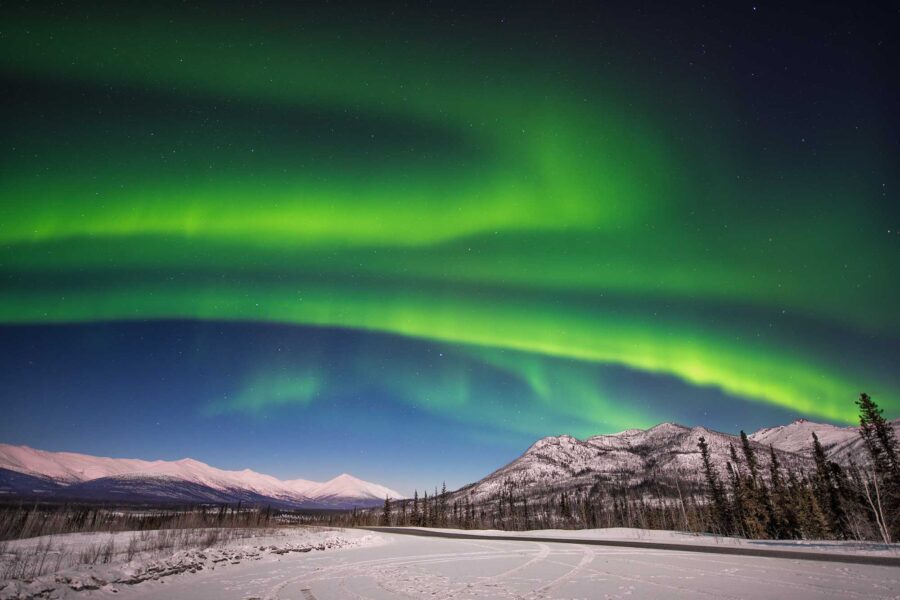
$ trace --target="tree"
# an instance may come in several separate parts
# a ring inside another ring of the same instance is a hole
[[[386,496],[384,503],[382,517],[382,525],[387,526],[391,526],[391,514],[392,510],[390,497]]]
[[[893,427],[884,419],[882,410],[867,393],[861,393],[856,403],[859,409],[860,428],[859,432],[871,460],[871,473],[863,475],[862,482],[867,505],[872,512],[879,529],[884,539],[900,536],[900,459],[898,459],[898,446]]]
[[[893,427],[884,419],[882,410],[867,393],[861,393],[856,403],[859,408],[860,427],[859,432],[869,453],[876,472],[887,480],[900,481],[900,459],[898,459],[898,446]]]
[[[718,477],[717,473],[712,465],[710,455],[708,443],[703,436],[699,436],[698,445],[700,450],[704,473],[707,486],[707,496],[712,508],[712,515],[714,523],[719,532],[724,535],[728,535],[732,528],[731,521],[727,507],[727,503],[724,491]]]
[[[781,465],[773,446],[770,446],[770,473],[771,499],[773,510],[772,528],[777,539],[789,539],[797,536],[797,520],[796,511],[781,471]]]
[[[802,537],[809,539],[821,539],[826,536],[828,529],[827,518],[816,498],[813,488],[813,484],[807,480],[798,480],[792,471],[789,475],[792,494],[797,513],[799,526]]]
[[[447,514],[447,492],[446,483],[442,481],[442,486],[440,496],[440,510],[439,523],[441,527],[446,526]]]
[[[754,451],[744,430],[740,430],[740,435],[742,451],[746,461],[752,485],[756,487],[759,480],[759,468],[757,459]]]
[[[753,538],[757,537],[757,525],[752,519],[748,518],[748,507],[747,488],[741,468],[741,462],[733,444],[729,444],[729,452],[731,460],[726,463],[730,480],[732,495],[732,512],[734,516],[735,532],[745,537]]]
[[[745,482],[747,490],[747,499],[748,516],[753,522],[753,529],[760,538],[764,532],[772,537],[776,537],[775,528],[773,521],[774,511],[768,489],[759,474],[759,462],[745,431],[741,430],[740,435],[742,450],[748,469],[749,477]]]
[[[813,456],[816,467],[815,479],[813,483],[817,502],[824,512],[828,520],[829,527],[834,537],[843,538],[847,537],[847,529],[846,524],[847,520],[842,501],[840,478],[842,474],[839,465],[827,461],[826,455],[817,435],[813,431]]]

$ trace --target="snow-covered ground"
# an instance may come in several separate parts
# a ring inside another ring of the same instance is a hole
[[[823,598],[868,600],[900,598],[900,569],[892,567],[767,558],[517,540],[451,539],[344,530],[308,531],[290,530],[226,542],[209,550],[181,550],[164,558],[62,570],[48,587],[49,597],[220,600],[297,600],[423,598],[515,599],[564,598],[600,599],[703,598],[729,600],[800,599]],[[541,531],[548,537],[605,536],[609,539],[684,541],[683,534],[634,530],[612,530],[604,532]],[[73,590],[65,577],[133,578],[136,572],[153,574],[141,582],[124,579],[92,589]],[[76,535],[53,538],[58,547],[75,550],[95,546],[98,540]],[[279,551],[329,546],[340,551]],[[40,546],[40,539],[16,544],[32,549]],[[115,534],[125,544],[128,534]]]
[[[145,588],[153,582],[163,582],[173,577],[222,571],[233,566],[253,562],[277,562],[285,557],[383,543],[384,537],[370,532],[319,527],[272,529],[199,529],[55,535],[0,543],[0,600],[35,597],[62,598],[96,590],[117,593],[124,588],[139,586]]]
[[[509,536],[528,538],[560,538],[582,540],[634,541],[653,543],[673,543],[691,545],[740,547],[805,552],[820,552],[834,554],[847,554],[869,556],[886,556],[900,558],[900,544],[886,545],[882,543],[826,540],[752,540],[703,534],[693,534],[679,531],[651,530],[632,528],[616,528],[573,530],[549,529],[526,531],[431,529],[420,528],[424,531],[433,531],[457,534],[471,534],[510,537]]]

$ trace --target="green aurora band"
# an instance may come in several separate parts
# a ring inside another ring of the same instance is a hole
[[[713,386],[730,395],[837,421],[851,421],[853,396],[865,387],[893,411],[900,396],[897,378],[784,324],[791,318],[853,336],[900,334],[900,312],[883,298],[900,296],[898,252],[864,235],[881,217],[864,184],[843,174],[842,164],[878,164],[878,145],[855,142],[817,167],[776,172],[766,165],[746,164],[729,142],[737,132],[686,132],[663,110],[648,103],[657,94],[624,72],[595,72],[559,56],[536,56],[526,50],[490,51],[451,40],[381,31],[339,36],[266,23],[240,26],[207,18],[167,20],[154,14],[57,20],[20,10],[9,13],[0,42],[0,68],[5,75],[43,84],[144,93],[174,111],[108,106],[109,114],[68,119],[65,107],[46,124],[8,119],[12,150],[2,155],[0,257],[6,282],[0,301],[0,322],[19,324],[141,319],[191,319],[265,321],[382,332],[455,345],[474,359],[517,374],[540,395],[543,384],[533,359],[559,357],[673,376],[696,386]],[[608,417],[616,404],[574,381],[565,409],[601,423],[628,424],[648,419],[621,407],[621,418]],[[311,373],[270,381],[269,403],[307,402],[322,386]],[[176,109],[184,106],[226,106],[224,122],[199,125]],[[722,122],[730,107],[694,98],[695,105]],[[258,406],[268,400],[249,396],[230,407]],[[439,394],[442,411],[453,409],[452,393]]]

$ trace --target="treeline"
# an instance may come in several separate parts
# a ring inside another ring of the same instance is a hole
[[[503,489],[486,501],[476,502],[466,493],[436,493],[400,500],[387,499],[381,509],[365,509],[319,516],[317,523],[334,526],[408,526],[467,529],[499,529],[503,530],[568,529],[625,527],[703,531],[705,519],[705,495],[699,486],[659,474],[651,480],[635,486],[624,481],[599,483],[586,490],[555,492],[551,490],[538,491],[532,488],[525,494],[522,486],[512,481],[504,482]]]
[[[763,477],[757,457],[745,434],[741,432],[741,453],[732,446],[726,466],[727,480],[721,480],[710,456],[706,442],[702,437],[699,444],[706,484],[706,531],[758,539],[876,539],[890,544],[900,533],[900,463],[894,431],[870,396],[863,393],[856,402],[860,421],[859,432],[866,450],[863,465],[851,461],[846,467],[828,459],[817,436],[812,433],[810,447],[816,469],[810,473],[784,472],[772,448],[768,476]]]
[[[285,524],[294,524],[297,520],[293,514],[276,511],[271,508],[246,507],[239,505],[200,506],[181,509],[163,509],[155,508],[133,509],[76,504],[0,504],[0,541],[71,533],[221,528],[265,528]]]
[[[702,461],[702,481],[669,473],[649,473],[641,482],[600,480],[588,489],[569,491],[528,488],[520,482],[507,481],[492,498],[476,502],[464,491],[448,493],[445,489],[403,500],[386,499],[382,508],[321,515],[318,522],[336,526],[411,526],[445,528],[521,530],[555,528],[569,529],[624,527],[675,530],[762,539],[809,539],[876,540],[889,543],[900,537],[900,464],[895,433],[872,398],[863,393],[856,402],[859,409],[860,433],[867,454],[859,462],[842,466],[828,459],[816,435],[811,436],[809,450],[814,469],[786,468],[773,448],[769,448],[768,460],[763,462],[742,430],[739,448],[731,444],[725,465],[716,464],[705,439],[700,438],[699,449]]]

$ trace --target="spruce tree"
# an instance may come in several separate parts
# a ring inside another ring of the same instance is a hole
[[[700,450],[704,473],[707,485],[707,496],[712,509],[712,516],[715,526],[721,534],[726,535],[730,534],[732,528],[727,507],[727,502],[724,491],[718,477],[717,473],[712,465],[710,455],[708,444],[703,436],[699,436],[698,445]]]
[[[744,430],[740,430],[740,436],[743,454],[745,458],[750,476],[750,480],[753,487],[757,487],[759,480],[759,468],[757,459],[754,451]]]
[[[732,491],[730,512],[734,515],[734,533],[746,537],[747,535],[745,524],[745,508],[743,487],[740,474],[733,463],[729,460],[726,464]]]
[[[382,525],[387,526],[391,526],[391,514],[392,510],[390,498],[386,495],[384,503],[382,517]]]
[[[751,529],[754,533],[754,537],[775,536],[775,528],[772,523],[774,511],[767,487],[760,477],[758,460],[746,433],[741,429],[740,434],[743,455],[748,467],[749,477],[745,482],[747,490],[746,502],[747,502],[748,517],[751,521]]]
[[[866,502],[872,511],[885,539],[900,537],[900,458],[898,458],[898,445],[892,425],[884,419],[882,410],[867,393],[862,393],[856,403],[859,409],[860,426],[859,432],[872,461],[872,477],[865,476],[863,480]]]
[[[873,466],[878,474],[888,481],[892,480],[900,482],[900,458],[898,458],[898,445],[893,428],[883,417],[883,411],[868,394],[862,393],[856,403],[859,408],[860,427],[859,431],[872,460]]]
[[[847,537],[846,517],[840,492],[840,487],[835,475],[840,473],[840,467],[835,463],[829,463],[817,435],[813,431],[813,453],[816,469],[813,485],[817,503],[827,518],[828,526],[833,537],[841,539]]]
[[[772,513],[772,528],[776,539],[791,539],[797,537],[797,519],[794,505],[787,486],[782,475],[780,462],[773,446],[770,446],[770,477]]]
[[[759,498],[759,493],[754,483],[753,478],[744,474],[742,468],[742,461],[738,456],[734,445],[730,443],[729,448],[731,460],[728,465],[732,487],[733,512],[740,531],[743,536],[752,539],[758,539],[766,537],[767,531],[767,523],[764,508]]]

